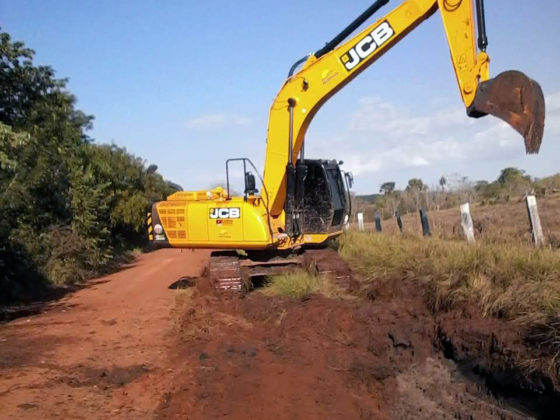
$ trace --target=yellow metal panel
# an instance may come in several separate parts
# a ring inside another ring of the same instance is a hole
[[[232,248],[257,249],[263,249],[271,244],[265,208],[260,200],[245,201],[242,197],[235,197],[229,200],[179,201],[172,201],[158,203],[158,215],[170,245],[174,247]]]
[[[243,203],[243,230],[244,240],[251,242],[258,241],[266,243],[270,243],[270,229],[268,225],[266,210],[263,206],[255,206],[249,203]]]
[[[189,203],[188,212],[187,235],[188,241],[198,242],[201,241],[208,241],[208,224],[207,203],[203,202],[197,202],[195,203]]]

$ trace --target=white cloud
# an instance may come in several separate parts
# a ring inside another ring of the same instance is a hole
[[[560,134],[560,91],[559,91],[545,97],[546,106],[545,129],[545,136],[552,137],[550,134],[556,135]]]
[[[231,120],[234,125],[239,126],[248,126],[250,125],[252,121],[250,118],[241,116],[236,116],[231,118]]]
[[[248,126],[252,122],[250,118],[243,116],[220,113],[215,114],[205,114],[189,119],[185,123],[185,127],[198,130],[210,130],[222,128],[229,126]]]
[[[429,105],[424,109],[410,110],[382,100],[376,96],[360,100],[357,108],[351,115],[349,129],[333,134],[326,139],[308,141],[310,153],[319,155],[326,149],[336,151],[337,156],[345,161],[345,168],[359,175],[386,171],[422,167],[449,165],[461,163],[511,159],[525,156],[522,136],[506,123],[492,116],[476,119],[469,118],[462,106],[439,108]],[[560,91],[547,97],[546,133],[548,138],[560,135]]]
[[[360,108],[356,111],[352,117],[350,129],[359,132],[369,132],[386,135],[391,142],[412,136],[427,135],[431,133],[435,130],[452,124],[457,125],[471,125],[472,123],[465,115],[465,111],[455,108],[438,110],[434,115],[416,115],[398,108],[394,104],[383,102],[380,98],[365,98],[360,101]]]

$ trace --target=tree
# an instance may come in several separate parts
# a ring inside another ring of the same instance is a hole
[[[439,184],[441,188],[442,192],[443,195],[444,191],[444,188],[447,183],[446,177],[442,175],[440,179],[439,180]]]
[[[509,167],[502,169],[500,175],[497,180],[500,184],[504,185],[508,184],[523,183],[530,182],[530,176],[526,175],[524,170],[522,170],[512,167]]]
[[[420,178],[413,178],[409,180],[405,191],[411,195],[414,201],[415,210],[419,210],[421,203],[421,193],[427,189],[427,187]]]
[[[375,200],[375,208],[383,214],[383,218],[392,217],[398,208],[399,196],[399,192],[395,190],[395,182],[391,181],[389,182],[384,182],[380,187],[379,192],[384,194],[382,196],[378,196]]]
[[[154,201],[163,199],[174,190],[174,184],[169,184],[156,172],[157,166],[146,167],[143,160],[114,145],[95,145],[87,134],[94,118],[75,108],[76,99],[67,89],[65,79],[57,79],[52,67],[33,65],[34,52],[19,42],[12,42],[8,33],[0,33],[0,214],[0,301],[19,299],[39,291],[37,282],[62,283],[79,281],[97,272],[122,250],[142,243],[146,235],[144,221],[147,208]]]
[[[480,193],[478,192],[483,192],[485,188],[489,185],[489,182],[485,180],[480,180],[475,182],[474,187],[475,192]]]
[[[422,180],[418,178],[413,178],[408,181],[408,183],[406,189],[406,191],[415,191],[415,190],[419,191],[423,191],[426,187]]]
[[[387,195],[391,194],[394,191],[395,187],[395,182],[391,182],[384,182],[381,186],[379,192]]]
[[[531,180],[530,176],[526,175],[524,171],[517,168],[512,167],[508,167],[501,170],[500,176],[498,177],[497,182],[508,198],[513,194],[522,194],[526,192],[531,188]]]

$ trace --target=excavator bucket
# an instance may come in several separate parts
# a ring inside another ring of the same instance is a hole
[[[489,114],[493,115],[507,122],[524,137],[526,152],[530,154],[538,153],[541,143],[544,129],[545,105],[542,89],[538,83],[519,71],[510,70],[502,73],[496,77],[480,83],[473,102],[467,110],[469,116],[477,118]]]

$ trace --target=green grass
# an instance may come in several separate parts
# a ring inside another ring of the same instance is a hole
[[[477,305],[484,316],[493,316],[508,319],[531,331],[538,331],[538,341],[551,350],[554,356],[560,355],[560,251],[547,248],[537,249],[527,245],[511,243],[505,244],[493,243],[470,245],[460,241],[387,236],[376,234],[349,232],[340,239],[340,253],[362,277],[364,282],[413,280],[425,287],[426,304],[433,312],[471,305]]]
[[[320,277],[302,270],[295,271],[281,275],[268,277],[262,292],[268,295],[276,295],[294,299],[302,300],[308,297],[312,294],[322,294],[332,298],[338,296],[343,292],[328,278]]]

